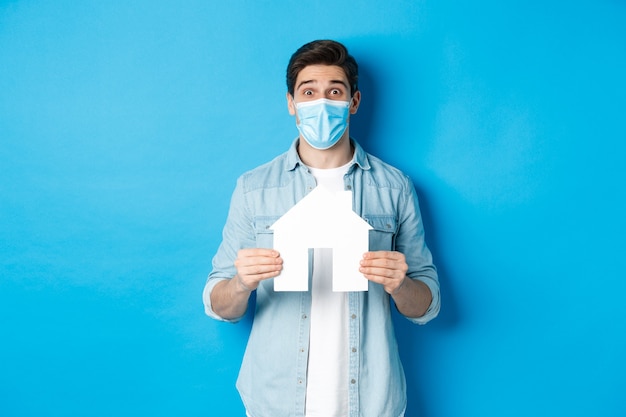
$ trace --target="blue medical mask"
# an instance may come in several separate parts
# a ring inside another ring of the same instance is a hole
[[[328,149],[334,145],[339,141],[346,130],[348,125],[348,118],[350,102],[331,100],[322,98],[316,100],[298,103],[294,103],[298,118],[297,128],[302,136],[313,148],[323,150]]]

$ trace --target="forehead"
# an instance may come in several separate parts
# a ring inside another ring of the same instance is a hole
[[[333,65],[309,65],[302,69],[299,73],[296,79],[296,88],[299,88],[302,83],[312,84],[313,83],[322,83],[326,84],[334,82],[338,82],[348,86],[348,80],[344,70],[341,67]]]

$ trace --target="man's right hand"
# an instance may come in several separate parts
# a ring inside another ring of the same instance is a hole
[[[282,269],[283,261],[278,252],[271,249],[240,249],[234,263],[237,273],[232,279],[223,280],[215,285],[210,296],[212,309],[219,316],[225,319],[236,319],[242,317],[246,312],[251,292],[256,289],[261,281],[278,276]]]
[[[278,252],[272,249],[256,248],[244,249],[240,250],[234,263],[238,274],[234,278],[237,282],[239,288],[250,292],[256,289],[261,281],[278,276],[282,269],[283,261]]]

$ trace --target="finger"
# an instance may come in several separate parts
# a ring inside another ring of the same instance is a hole
[[[273,249],[263,248],[245,248],[238,251],[238,257],[270,257],[275,258],[279,257],[279,252]]]
[[[237,258],[235,261],[235,266],[239,268],[247,267],[262,266],[273,266],[282,265],[282,258],[278,257],[277,258],[273,257],[262,257],[256,256],[254,257],[249,257]]]
[[[361,273],[367,276],[375,277],[379,277],[383,279],[389,279],[401,276],[400,275],[400,271],[395,270],[387,268],[367,267],[361,267],[360,270]]]
[[[240,274],[247,275],[258,275],[263,274],[270,273],[282,270],[282,260],[275,258],[254,258],[251,262],[247,262],[251,259],[241,260],[235,260],[235,266],[237,270]]]
[[[367,252],[363,255],[363,259],[369,260],[380,259],[403,260],[405,259],[404,254],[396,251],[371,251]]]
[[[237,275],[241,278],[241,280],[247,284],[251,283],[256,284],[257,282],[278,276],[280,272],[279,270],[274,270],[270,271],[263,272],[255,271],[255,273],[247,273],[244,271],[238,271]]]
[[[394,269],[399,268],[400,263],[394,260],[383,258],[377,258],[373,259],[364,259],[360,262],[360,266],[373,268],[373,267],[390,269]]]
[[[387,259],[376,259],[372,260],[362,260],[360,263],[360,268],[364,268],[368,272],[373,274],[378,273],[384,276],[390,276],[390,275],[403,277],[408,270],[408,266],[406,262]]]
[[[256,289],[260,281],[275,277],[279,275],[282,269],[282,265],[257,265],[255,266],[237,268],[237,276],[238,276],[245,289]]]
[[[269,265],[274,264],[282,264],[282,259],[279,255],[278,251],[271,249],[257,248],[241,249],[235,261],[235,266],[247,266],[261,264]]]

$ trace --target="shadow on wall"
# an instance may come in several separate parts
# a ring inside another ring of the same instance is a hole
[[[359,62],[359,88],[362,92],[362,98],[357,115],[353,116],[359,122],[350,125],[350,135],[367,151],[373,147],[371,134],[375,122],[376,108],[378,102],[375,85],[373,78],[367,66]]]
[[[438,317],[424,327],[413,324],[394,310],[393,319],[403,365],[406,373],[408,402],[406,417],[428,417],[433,414],[428,401],[428,382],[432,377],[427,373],[434,371],[427,364],[428,360],[439,354],[433,337],[442,332],[449,332],[458,327],[461,319],[451,283],[453,279],[448,276],[448,267],[443,261],[450,258],[442,255],[447,245],[441,243],[436,225],[444,223],[446,219],[437,219],[427,192],[418,184],[414,184],[416,188],[425,229],[427,243],[432,252],[438,271],[441,289],[442,308]],[[359,89],[364,93],[358,113],[358,122],[350,126],[351,134],[363,147],[367,151],[371,151],[375,155],[382,144],[377,143],[371,132],[380,131],[376,127],[379,122],[379,92],[373,65],[369,66],[367,62],[359,59]],[[407,141],[411,135],[406,135]],[[442,183],[437,185],[445,187]]]
[[[442,297],[442,309],[438,317],[428,326],[434,325],[440,328],[450,328],[457,324],[459,317],[450,286],[450,282],[447,278],[446,265],[441,262],[448,257],[441,255],[446,245],[439,242],[439,235],[435,225],[445,222],[445,219],[435,219],[428,194],[419,184],[414,184],[419,198],[421,212],[426,232],[426,241],[433,254],[438,271],[440,280]],[[378,124],[378,109],[379,97],[376,80],[367,64],[360,57],[359,66],[359,88],[365,95],[361,102],[358,113],[358,122],[350,126],[351,135],[361,144],[366,151],[377,148],[381,145],[376,143],[370,132],[377,131],[373,127]],[[438,187],[446,187],[441,182]],[[373,155],[377,156],[374,150]],[[404,169],[399,165],[398,168]]]
[[[429,381],[436,377],[430,373],[437,372],[436,367],[430,366],[429,363],[442,361],[441,353],[437,346],[439,342],[435,340],[438,334],[452,332],[460,326],[462,318],[456,298],[453,286],[454,279],[448,274],[448,268],[443,259],[450,259],[442,254],[446,245],[440,242],[438,232],[435,225],[445,220],[435,221],[428,197],[420,188],[416,186],[420,202],[420,207],[426,233],[426,241],[433,254],[439,277],[441,296],[441,309],[438,317],[424,326],[417,326],[398,313],[394,309],[393,320],[399,347],[401,359],[404,367],[407,381],[407,391],[408,401],[406,417],[416,416],[428,417],[437,413],[429,409]]]

